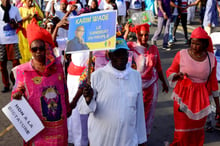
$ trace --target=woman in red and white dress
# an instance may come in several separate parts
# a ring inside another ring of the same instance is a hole
[[[143,24],[141,25],[137,25],[134,27],[129,29],[126,25],[125,28],[126,32],[124,37],[126,38],[128,31],[135,32],[137,38],[137,42],[127,42],[128,46],[133,53],[135,62],[136,62],[137,67],[137,71],[139,71],[141,75],[142,79],[142,87],[144,104],[145,112],[145,118],[147,133],[148,137],[150,134],[154,117],[155,109],[158,97],[158,77],[162,82],[163,91],[169,92],[168,91],[168,87],[164,78],[162,70],[160,58],[159,53],[157,46],[153,45],[152,46],[147,43],[149,36],[149,25],[147,24]]]
[[[174,59],[172,65],[168,69],[166,73],[170,86],[174,88],[172,95],[172,99],[174,100],[174,118],[175,126],[174,139],[170,146],[187,146],[191,145],[198,146],[203,146],[204,140],[204,128],[208,114],[211,112],[209,99],[209,95],[213,95],[216,105],[216,113],[220,115],[219,101],[218,96],[218,85],[216,77],[216,61],[215,57],[213,53],[213,49],[211,40],[207,33],[200,27],[199,27],[192,32],[191,39],[190,48],[181,50],[177,53]]]

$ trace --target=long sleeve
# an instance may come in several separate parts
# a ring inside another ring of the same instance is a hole
[[[218,89],[218,82],[216,76],[216,69],[217,65],[217,61],[215,58],[215,64],[213,68],[210,76],[208,80],[208,84],[209,94],[211,95],[212,93],[213,97],[215,97],[219,96]]]
[[[79,81],[80,79],[79,88],[84,88],[87,82],[88,67],[88,62],[86,66],[86,67],[80,76],[80,77]],[[96,57],[93,56],[90,68],[90,73],[94,72],[95,70],[95,63]]]
[[[147,141],[147,139],[146,134],[147,136],[145,122],[144,108],[143,99],[142,88],[142,84],[140,74],[139,76],[139,92],[137,100],[137,116],[136,120],[137,126],[138,142],[138,144],[141,144]]]
[[[172,79],[173,81],[173,76],[177,73],[178,73],[180,69],[180,64],[179,66],[180,62],[180,52],[178,52],[174,58],[173,61],[172,65],[167,69],[166,74],[169,84],[172,88],[174,88],[176,84],[177,81],[173,82]]]
[[[14,74],[15,78],[16,81],[12,91],[11,97],[11,99],[13,95],[18,92],[24,93],[25,91],[24,75],[23,71],[22,71],[17,67],[13,68],[12,70]]]
[[[157,50],[157,62],[156,66],[157,72],[163,71],[162,70],[162,69],[160,57],[158,49]]]
[[[95,84],[94,81],[94,76],[91,76],[91,86],[93,89],[93,97],[90,103],[88,104],[90,105],[87,104],[84,96],[81,97],[83,98],[80,98],[78,105],[78,109],[80,114],[88,114],[92,112],[95,112],[97,104],[95,98],[96,100],[97,95],[97,91],[94,84]]]

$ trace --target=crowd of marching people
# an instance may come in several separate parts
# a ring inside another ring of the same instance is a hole
[[[162,84],[162,91],[168,93],[170,87],[174,88],[172,93],[175,127],[173,141],[168,145],[173,146],[203,146],[205,137],[204,127],[211,132],[211,125],[207,125],[211,110],[210,101],[213,97],[216,107],[216,127],[220,127],[220,111],[218,87],[218,81],[216,77],[217,63],[213,50],[213,46],[210,36],[217,24],[219,8],[217,0],[85,0],[51,0],[47,1],[25,0],[1,0],[0,15],[0,68],[4,89],[0,92],[4,93],[12,91],[11,98],[19,101],[23,95],[42,122],[45,128],[28,142],[23,141],[25,146],[33,145],[38,146],[65,146],[69,145],[80,146],[146,146],[151,133],[159,89],[159,79]],[[77,27],[75,34],[74,42],[68,41],[69,18],[76,17],[86,13],[93,13],[106,10],[117,10],[116,45],[114,49],[93,52],[85,51],[68,54],[65,52],[73,46],[90,50],[82,38],[86,30],[81,26]],[[183,29],[185,41],[189,48],[178,51],[167,71],[162,69],[159,51],[157,45],[157,41],[164,27],[162,50],[170,51],[177,40],[176,35],[177,28],[180,22]],[[139,13],[146,10],[151,10],[157,20],[157,28],[152,38],[149,38],[151,23],[133,24],[128,21],[134,13]],[[195,11],[200,11],[201,27],[196,28],[189,38],[187,30],[187,25],[193,22]],[[7,68],[7,61],[12,61],[13,68],[10,74]],[[166,72],[166,77],[162,74]]]

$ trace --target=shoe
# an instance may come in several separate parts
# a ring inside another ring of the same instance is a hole
[[[167,46],[168,47],[164,47],[161,49],[168,51],[172,50],[171,49],[171,48]]]
[[[212,124],[211,122],[207,122],[206,125],[206,132],[209,132],[210,133],[214,131],[214,127],[213,129]]]
[[[211,133],[215,130],[214,129],[212,126],[207,126],[206,128],[206,132]]]
[[[151,44],[153,45],[157,45],[155,40],[151,40]]]
[[[172,39],[174,40],[172,41],[177,42],[177,39],[175,38]]]
[[[174,42],[168,42],[168,46],[171,47],[174,45]]]
[[[9,87],[4,87],[4,89],[0,92],[5,93],[10,91]]]

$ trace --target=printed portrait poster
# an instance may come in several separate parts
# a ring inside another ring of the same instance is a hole
[[[68,38],[67,44],[66,53],[72,53],[81,51],[89,51],[104,50],[113,49],[115,48],[116,36],[116,25],[117,11],[112,11],[108,10],[110,11],[92,12],[94,13],[83,14],[79,16],[74,16],[69,19],[70,23],[69,25]]]
[[[21,100],[13,100],[10,102],[4,107],[2,109],[3,112],[11,122],[22,137],[25,141],[26,142],[27,142],[36,135],[42,130],[44,129],[44,127],[41,121],[31,107],[24,97],[23,96]]]

